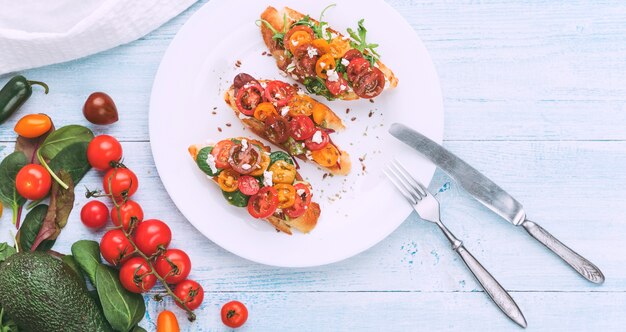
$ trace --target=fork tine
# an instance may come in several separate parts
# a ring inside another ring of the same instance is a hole
[[[395,174],[391,175],[390,173],[393,173],[383,168],[383,172],[388,178],[395,186],[400,192],[409,202],[410,203],[414,205],[417,204],[417,200],[414,195],[409,192],[404,185],[402,185],[400,180],[396,178]]]
[[[418,191],[401,176],[398,171],[394,169],[391,165],[388,165],[387,169],[388,169],[390,173],[394,175],[399,184],[412,196],[415,202],[419,202],[423,197]]]
[[[428,191],[426,187],[424,186],[418,181],[413,178],[398,160],[394,158],[391,164],[395,167],[405,180],[407,182],[419,193],[421,197],[425,197],[428,196]]]

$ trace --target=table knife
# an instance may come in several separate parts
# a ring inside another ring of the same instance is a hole
[[[393,136],[422,154],[449,175],[462,187],[481,203],[515,226],[521,226],[534,238],[561,258],[583,277],[592,282],[600,284],[604,282],[605,277],[598,267],[568,247],[535,222],[528,220],[522,205],[515,199],[496,184],[470,165],[440,145],[416,131],[402,124],[395,123],[390,126],[389,131]]]

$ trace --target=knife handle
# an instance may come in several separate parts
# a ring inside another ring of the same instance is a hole
[[[600,284],[604,282],[605,278],[603,274],[598,267],[568,247],[553,236],[543,228],[537,224],[529,220],[525,220],[522,225],[530,235],[560,257],[575,270],[586,279],[594,283]]]

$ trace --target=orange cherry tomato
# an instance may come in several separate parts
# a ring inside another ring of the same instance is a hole
[[[316,39],[311,42],[312,46],[316,47],[320,52],[321,54],[325,54],[330,53],[330,46],[328,42],[324,39],[321,38],[317,39]]]
[[[291,116],[303,115],[310,116],[312,113],[314,104],[318,102],[306,95],[295,95],[292,99],[289,104],[289,109],[288,114]]]
[[[271,165],[269,169],[273,174],[272,177],[273,183],[277,183],[292,184],[295,180],[297,172],[295,166],[283,160],[278,160]]]
[[[336,65],[334,57],[330,54],[326,54],[322,56],[321,56],[316,63],[315,69],[318,76],[324,79],[328,77],[326,73],[327,73],[328,70],[334,70],[336,67]]]
[[[294,205],[295,202],[296,190],[293,185],[287,184],[276,184],[274,187],[278,193],[278,199],[279,203],[278,207],[282,209],[288,208]]]
[[[24,137],[29,138],[35,138],[40,136],[44,134],[50,130],[52,126],[52,121],[47,115],[43,114],[29,114],[21,118],[16,124],[14,129],[17,134]]]
[[[311,155],[313,159],[320,165],[324,167],[332,167],[336,165],[339,159],[340,154],[336,147],[332,144],[327,144],[323,149],[311,151]]]
[[[272,103],[268,102],[263,102],[259,104],[258,104],[256,108],[255,107],[254,116],[255,118],[261,121],[265,121],[265,119],[271,115],[278,115],[278,113],[276,109]]]
[[[295,32],[291,34],[291,35],[287,41],[287,43],[289,50],[293,53],[298,46],[310,43],[312,40],[311,36],[308,32],[304,31],[295,31]]]
[[[338,59],[342,57],[347,51],[351,49],[349,39],[342,39],[344,38],[340,36],[335,38],[331,41],[329,45],[330,49],[330,52],[335,59]]]
[[[239,175],[234,170],[230,169],[226,169],[221,172],[218,177],[218,183],[221,189],[226,192],[235,192],[238,188],[238,183]]]
[[[177,318],[173,312],[165,310],[161,312],[158,316],[157,323],[157,332],[179,332],[180,329]]]
[[[321,125],[322,125],[325,120],[327,115],[330,110],[327,106],[321,103],[315,103],[312,110],[313,119],[316,124]]]
[[[263,176],[264,171],[266,171],[271,161],[269,154],[265,153],[266,152],[261,152],[261,160],[259,164],[260,168],[248,174],[251,176]]]

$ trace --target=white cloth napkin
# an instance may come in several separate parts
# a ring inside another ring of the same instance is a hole
[[[138,39],[174,17],[193,4],[197,0],[0,0],[0,74],[67,61],[93,54]]]

